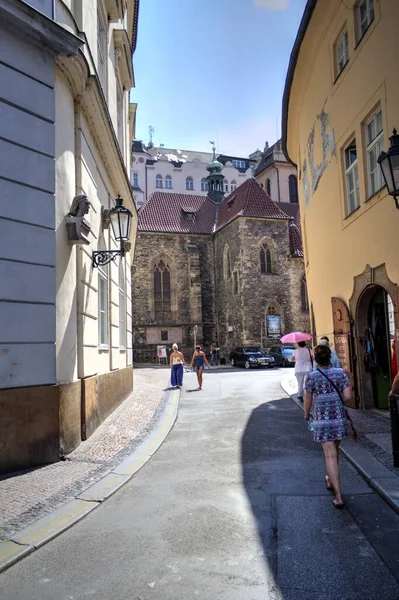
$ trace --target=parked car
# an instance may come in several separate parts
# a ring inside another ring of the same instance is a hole
[[[254,367],[274,367],[274,358],[268,354],[259,347],[253,346],[241,346],[234,349],[229,356],[231,366],[243,366],[247,369]]]
[[[296,348],[294,344],[281,344],[271,347],[269,351],[268,350],[269,355],[273,357],[277,366],[287,367],[294,366],[295,363],[291,359],[293,353]]]

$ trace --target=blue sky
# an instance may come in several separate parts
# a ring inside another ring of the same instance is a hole
[[[180,0],[173,2],[166,0],[140,0],[140,5],[137,48],[134,57],[136,87],[131,94],[131,100],[138,103],[136,138],[149,142],[148,126],[155,126],[154,142],[158,146],[161,142],[167,147],[206,151],[210,149],[209,140],[218,140],[218,152],[246,156],[257,148],[263,149],[266,140],[273,143],[281,133],[281,102],[288,62],[306,0]]]

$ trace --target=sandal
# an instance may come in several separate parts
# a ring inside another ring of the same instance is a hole
[[[338,509],[343,509],[345,507],[345,503],[343,502],[338,503],[335,497],[332,502],[335,508]]]
[[[333,489],[334,489],[332,485],[329,486],[328,483],[330,481],[328,475],[325,476],[325,481],[326,489],[329,491],[333,491]]]

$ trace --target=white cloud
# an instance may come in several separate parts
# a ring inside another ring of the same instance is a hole
[[[278,10],[282,10],[280,11],[286,10],[288,6],[289,0],[254,0],[254,4],[258,7],[263,9]]]

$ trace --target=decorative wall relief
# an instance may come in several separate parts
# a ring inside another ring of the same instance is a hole
[[[91,230],[90,224],[84,217],[84,215],[88,214],[90,209],[90,203],[88,197],[83,194],[74,197],[71,206],[70,211],[66,217],[67,238],[70,243],[74,245],[77,244],[82,244],[89,245],[90,243],[88,236]]]
[[[334,130],[330,126],[330,115],[324,111],[324,107],[316,117],[316,122],[310,131],[306,147],[306,157],[303,162],[302,169],[303,173],[302,184],[306,205],[308,205],[311,197],[317,189],[320,181],[331,159],[336,157],[335,140]],[[319,130],[317,120],[320,124],[320,130],[322,153],[322,159],[320,163],[315,164],[315,139],[316,131]]]

